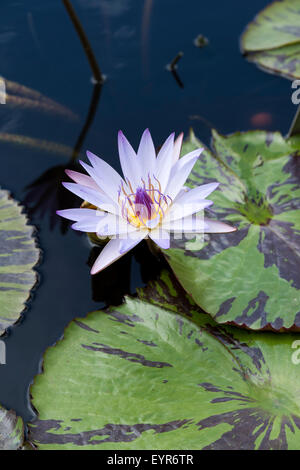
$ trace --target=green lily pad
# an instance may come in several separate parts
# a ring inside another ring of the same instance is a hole
[[[16,415],[16,413],[12,410],[7,410],[0,406],[0,450],[17,450],[23,447],[24,427],[22,419]]]
[[[206,149],[196,164],[187,185],[192,187],[213,181],[220,181],[220,186],[210,197],[215,203],[207,213],[208,218],[222,220],[239,228],[235,233],[205,235],[204,240],[193,241],[184,239],[172,241],[171,249],[163,251],[167,260],[185,290],[191,294],[196,303],[212,316],[219,323],[227,323],[254,329],[269,329],[280,331],[300,329],[300,187],[300,138],[296,137],[285,140],[280,134],[261,131],[238,133],[225,137],[213,131],[213,152]],[[202,145],[192,133],[183,147],[183,153]]]
[[[39,257],[39,251],[36,246],[33,236],[33,228],[27,225],[27,218],[22,212],[22,208],[17,202],[12,199],[6,191],[0,189],[0,336],[10,326],[14,324],[20,317],[21,312],[23,311],[31,289],[36,281],[36,272],[32,270]]]
[[[205,314],[170,276],[164,272],[160,280],[139,293],[140,299],[126,299],[126,303],[119,308],[91,313],[86,318],[74,320],[67,328],[63,339],[46,352],[42,374],[36,376],[31,390],[32,402],[38,413],[38,418],[29,425],[29,441],[40,450],[67,449],[108,449],[113,450],[140,449],[300,449],[300,391],[299,370],[300,354],[292,347],[300,336],[296,334],[257,333],[216,324],[209,315]]]
[[[241,38],[241,49],[248,59],[269,72],[279,74],[285,77],[292,79],[300,78],[300,0],[283,0],[273,2],[258,14],[255,18],[247,27]]]

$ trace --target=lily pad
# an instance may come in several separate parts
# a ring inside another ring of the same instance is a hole
[[[7,410],[0,406],[0,450],[16,450],[21,449],[23,445],[24,431],[24,427],[22,419],[16,415],[16,413],[12,410]]]
[[[176,282],[165,273],[160,280],[139,293],[140,299],[128,299],[121,307],[89,314],[86,318],[74,320],[67,328],[63,339],[46,352],[42,374],[37,376],[31,389],[32,402],[38,413],[38,418],[29,425],[29,441],[39,449],[78,449],[108,449],[113,450],[140,449],[300,449],[300,385],[297,361],[293,361],[293,345],[300,335],[294,334],[256,333],[216,324],[209,315],[202,312]]]
[[[206,149],[196,164],[188,182],[190,187],[213,181],[220,181],[220,187],[210,196],[215,204],[207,213],[209,218],[223,220],[236,226],[238,230],[234,233],[205,235],[204,239],[197,242],[185,239],[173,240],[171,248],[164,253],[173,271],[186,291],[190,293],[195,301],[219,323],[228,323],[253,329],[269,329],[280,331],[300,329],[300,184],[300,137],[295,137],[285,140],[280,134],[261,131],[238,133],[225,137],[213,131],[213,152]],[[192,133],[183,147],[184,153],[202,145]]]
[[[35,243],[33,236],[33,228],[27,225],[27,218],[22,212],[22,207],[9,196],[8,192],[0,189],[0,334],[3,334],[5,330],[19,319],[21,313],[24,309],[31,290],[36,281],[36,273],[33,269],[39,258],[39,251]]]
[[[292,79],[300,78],[300,0],[283,0],[273,2],[258,14],[255,18],[247,27],[241,38],[241,49],[248,59],[269,72],[279,74],[285,77]]]

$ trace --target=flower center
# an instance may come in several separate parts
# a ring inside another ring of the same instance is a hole
[[[153,202],[146,190],[140,187],[136,190],[134,205],[135,203],[135,212],[138,217],[144,212],[146,211],[147,213],[148,219],[151,219],[152,213],[152,208]]]
[[[127,187],[121,186],[119,193],[119,203],[122,204],[122,216],[132,225],[136,227],[144,227],[151,228],[151,221],[158,223],[161,218],[165,215],[165,211],[173,200],[168,195],[164,195],[161,191],[161,186],[159,181],[153,176],[155,183],[154,185],[151,179],[149,175],[147,185],[143,179],[142,184],[134,191],[129,180],[127,180]]]

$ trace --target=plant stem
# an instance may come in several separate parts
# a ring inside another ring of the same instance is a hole
[[[90,64],[93,74],[94,79],[101,84],[104,82],[104,79],[90,44],[83,28],[70,1],[68,0],[62,0],[65,7],[76,30],[86,54]]]

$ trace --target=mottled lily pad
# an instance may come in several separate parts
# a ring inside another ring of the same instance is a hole
[[[300,0],[283,0],[273,2],[258,14],[255,18],[247,27],[241,38],[241,44],[242,52],[246,55],[248,59],[269,72],[279,74],[291,79],[300,78]]]
[[[140,299],[127,299],[124,305],[106,312],[95,312],[74,321],[66,328],[64,339],[46,351],[43,373],[35,378],[31,391],[33,405],[38,412],[38,419],[29,425],[29,441],[40,449],[108,449],[112,450],[143,449],[300,449],[300,387],[298,357],[293,362],[294,346],[299,334],[256,333],[216,324],[209,315],[202,312],[175,281],[164,273],[161,279],[139,293]]]
[[[23,445],[24,433],[24,427],[22,419],[16,415],[16,413],[12,410],[7,410],[0,406],[0,450],[16,450],[21,449]]]
[[[36,246],[33,236],[33,228],[27,225],[27,218],[22,212],[22,207],[10,197],[6,191],[0,189],[0,335],[10,326],[14,324],[20,317],[21,312],[23,311],[31,289],[36,281],[36,272],[32,269],[39,259],[39,251]]]
[[[171,249],[163,252],[183,287],[205,311],[210,313],[217,322],[234,324],[253,329],[269,329],[280,331],[300,328],[300,148],[300,138],[296,137],[286,140],[278,133],[269,133],[262,131],[254,131],[238,133],[225,137],[213,131],[213,152],[206,149],[196,164],[188,182],[190,187],[217,180],[221,183],[218,189],[210,196],[215,204],[207,213],[209,218],[223,220],[236,226],[238,230],[234,233],[205,235],[205,241],[173,240]],[[203,145],[191,134],[182,151],[186,152]]]

